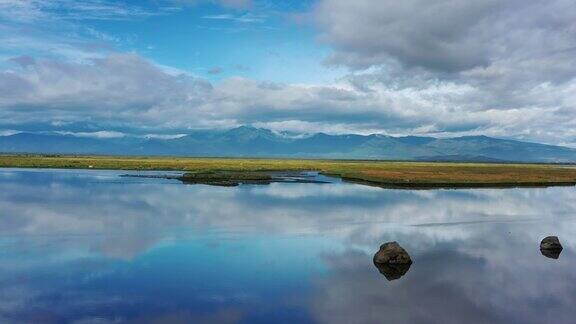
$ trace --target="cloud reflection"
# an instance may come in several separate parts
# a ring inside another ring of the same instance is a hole
[[[281,184],[224,188],[198,185],[186,186],[168,180],[119,178],[114,171],[75,171],[63,172],[0,170],[0,289],[1,293],[0,320],[30,319],[30,309],[47,310],[53,306],[47,300],[59,300],[69,306],[52,309],[56,320],[79,320],[91,308],[97,315],[108,310],[106,319],[136,319],[140,305],[147,305],[157,318],[210,318],[242,322],[255,317],[254,309],[262,310],[258,318],[270,320],[278,304],[284,305],[287,318],[301,322],[355,323],[390,322],[541,322],[553,316],[559,322],[567,322],[576,296],[574,253],[576,243],[567,239],[576,236],[574,188],[446,190],[419,191],[387,190],[351,184]],[[411,254],[415,264],[399,280],[387,281],[374,267],[371,256],[382,242],[398,240]],[[538,250],[539,238],[552,234],[567,238],[562,258],[554,262],[543,257]],[[169,306],[157,302],[164,294],[173,300]]]

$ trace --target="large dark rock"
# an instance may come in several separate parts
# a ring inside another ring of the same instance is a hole
[[[389,281],[398,279],[405,275],[409,269],[412,261],[407,251],[400,246],[397,242],[389,242],[381,245],[379,251],[373,256],[373,261],[379,272],[385,276]]]
[[[379,264],[411,264],[412,261],[408,253],[398,243],[394,241],[395,242],[389,242],[381,245],[379,251],[374,255],[373,259],[374,263]]]
[[[562,250],[563,248],[559,241],[558,237],[556,236],[548,236],[541,241],[540,245],[540,249],[543,250]]]
[[[548,236],[541,241],[540,246],[540,250],[542,254],[543,255],[549,258],[556,259],[558,259],[560,255],[563,248],[559,241],[558,237],[556,236]]]

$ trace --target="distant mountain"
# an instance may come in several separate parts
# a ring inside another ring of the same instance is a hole
[[[185,136],[172,139],[144,138],[128,136],[119,138],[92,138],[69,135],[21,133],[7,136],[0,136],[0,152],[9,153],[94,154],[201,156],[226,157],[290,157],[313,158],[367,159],[433,161],[530,162],[576,162],[576,150],[564,147],[493,138],[485,136],[471,136],[451,138],[439,138],[411,136],[403,137],[395,137],[380,135],[331,135],[320,133],[309,136],[290,136],[275,133],[269,130],[244,126],[225,131],[195,131]]]

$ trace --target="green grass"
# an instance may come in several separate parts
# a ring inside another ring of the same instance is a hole
[[[0,167],[39,168],[81,168],[127,170],[174,170],[192,172],[228,171],[239,172],[274,171],[293,171],[314,170],[350,181],[388,187],[496,187],[576,185],[576,168],[567,166],[534,164],[447,163],[407,162],[365,161],[323,160],[273,159],[193,158],[165,157],[81,156],[15,155],[0,155]]]
[[[210,171],[190,172],[185,173],[180,179],[182,182],[190,184],[208,184],[224,186],[234,186],[242,183],[269,183],[272,179],[271,175],[262,172],[254,171],[214,171]]]

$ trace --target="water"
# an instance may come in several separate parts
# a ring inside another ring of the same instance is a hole
[[[276,183],[229,188],[182,184],[173,180],[119,177],[124,171],[75,171],[0,169],[0,322],[5,323],[404,323],[570,323],[576,314],[576,211],[575,188],[446,190],[415,191],[382,189],[338,182],[323,184]],[[402,278],[388,282],[371,261],[381,243],[396,240],[410,253],[414,263]],[[544,257],[539,250],[540,239],[551,234],[559,236],[565,248],[557,260]]]

